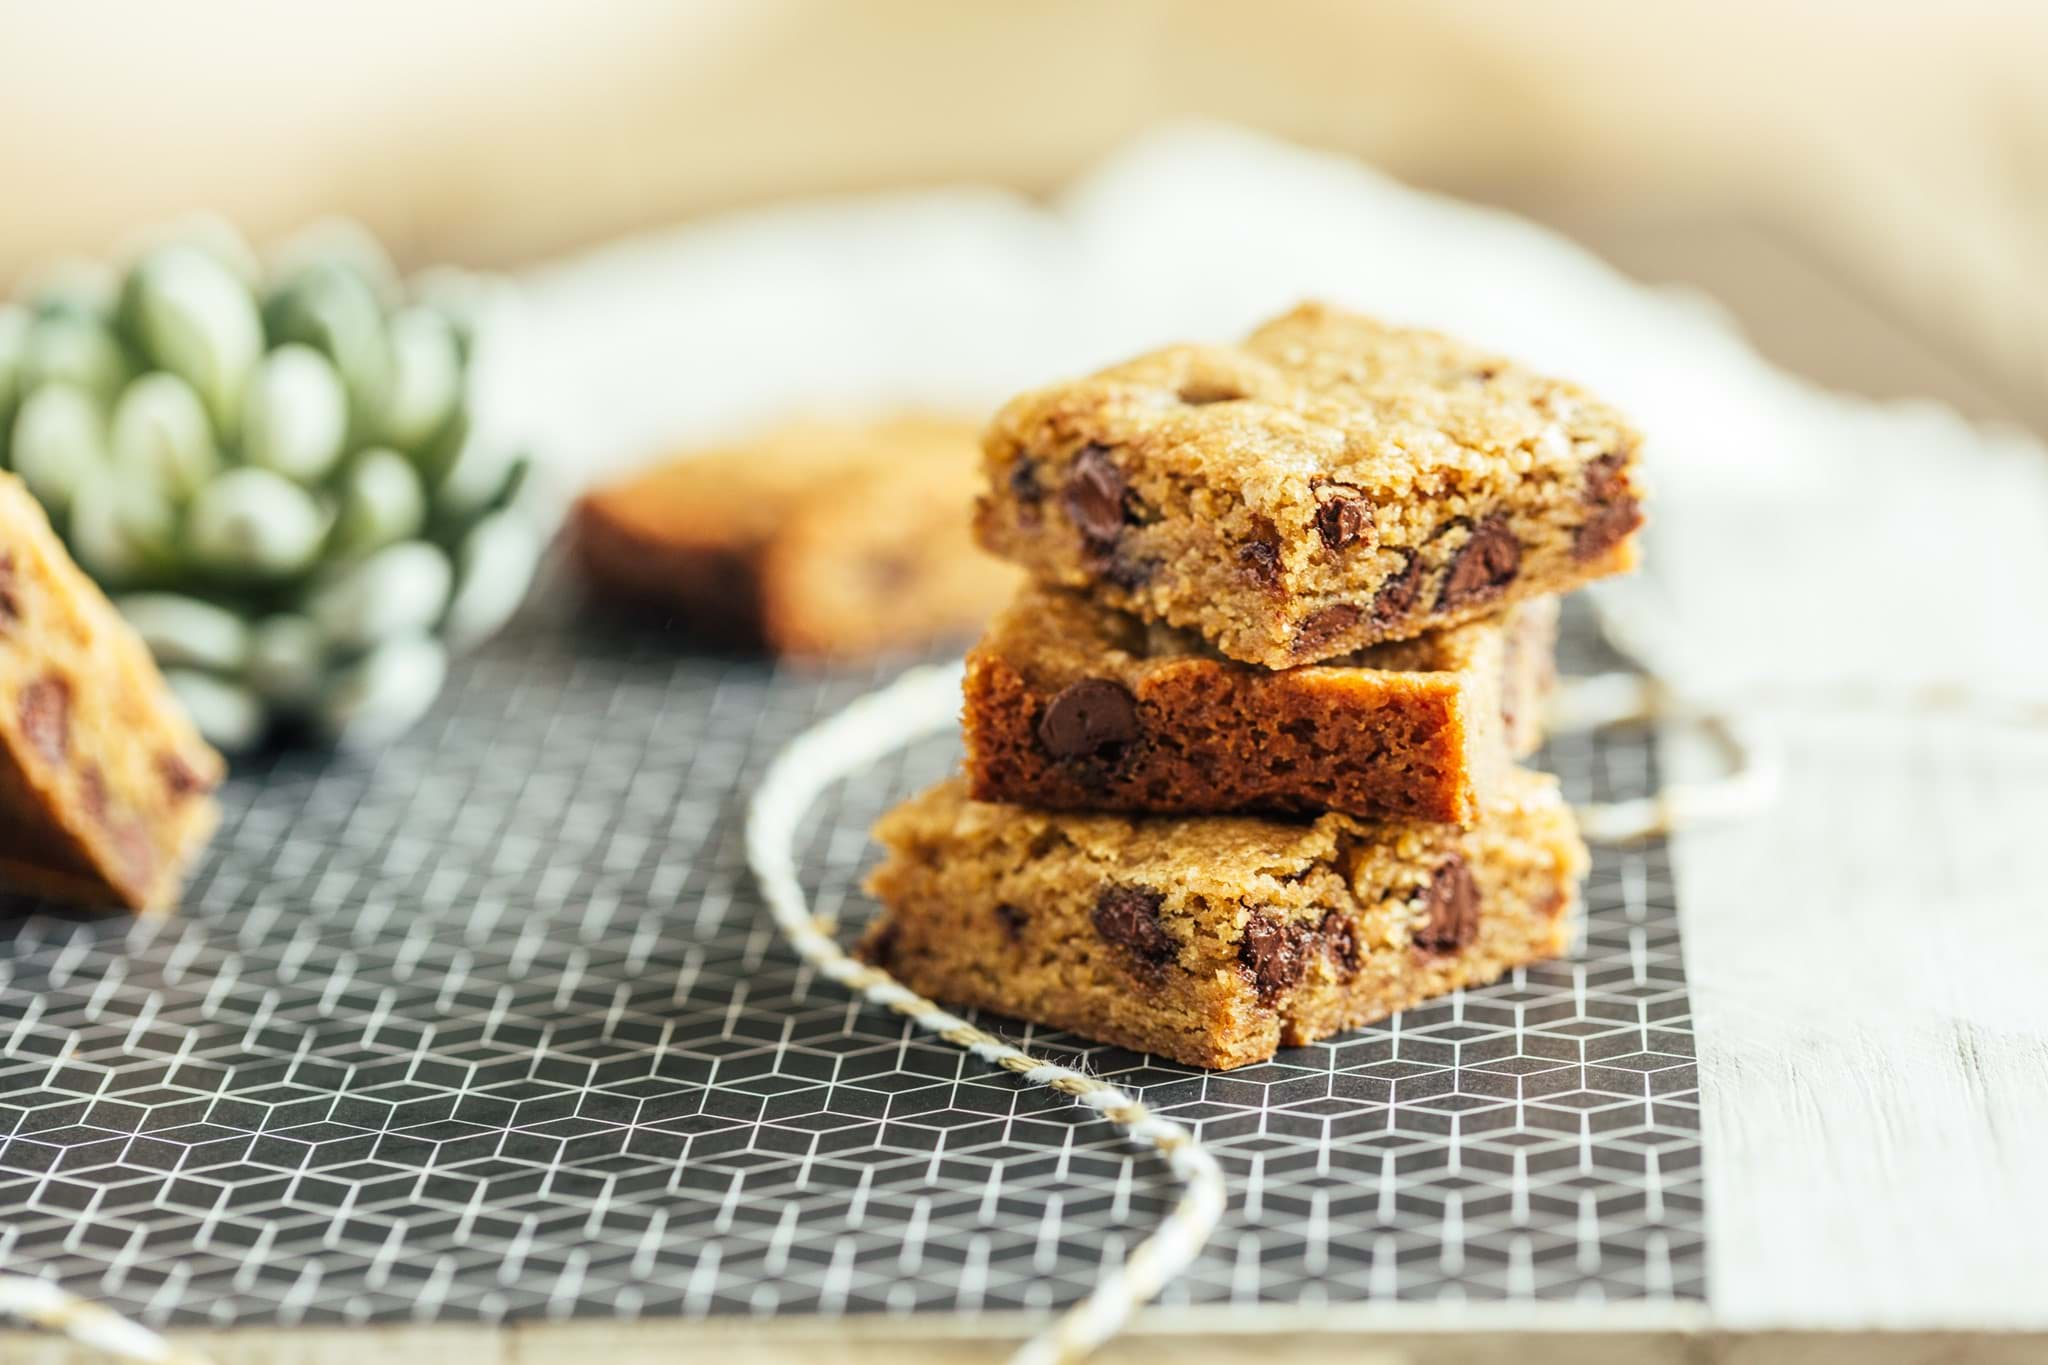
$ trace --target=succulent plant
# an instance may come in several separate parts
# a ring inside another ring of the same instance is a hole
[[[240,751],[287,734],[347,745],[382,744],[418,720],[443,684],[450,654],[498,630],[522,600],[541,550],[540,526],[521,496],[526,459],[477,438],[469,375],[485,281],[438,269],[407,286],[371,236],[351,223],[321,225],[279,251],[266,274],[244,241],[216,221],[156,234],[115,281],[103,269],[77,268],[0,307],[0,467],[12,468],[43,502],[81,565],[105,587],[150,647],[202,730],[220,747]]]

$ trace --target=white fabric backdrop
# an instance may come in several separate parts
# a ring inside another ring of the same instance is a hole
[[[1712,1311],[1725,1325],[2048,1325],[2048,853],[2048,451],[2020,434],[1983,431],[1932,405],[1876,405],[1817,392],[1764,364],[1706,300],[1635,286],[1568,242],[1515,218],[1412,192],[1354,166],[1213,126],[1166,129],[1130,148],[1048,209],[973,189],[781,209],[618,246],[532,274],[522,328],[490,367],[485,409],[539,433],[567,482],[788,413],[928,402],[969,409],[1168,340],[1225,338],[1307,296],[1454,331],[1583,381],[1629,410],[1648,431],[1656,497],[1649,572],[1600,590],[1603,608],[1685,691],[1736,706],[1783,745],[1787,782],[1777,808],[1740,826],[1685,835],[1675,844],[1707,1110]],[[2017,724],[1991,712],[1997,700],[2034,706]]]

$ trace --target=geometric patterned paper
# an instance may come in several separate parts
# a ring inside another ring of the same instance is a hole
[[[435,715],[408,739],[369,760],[286,754],[246,766],[223,793],[227,819],[177,919],[94,919],[14,900],[0,940],[0,1268],[37,1274],[159,1326],[523,1317],[1045,1310],[1074,1301],[1167,1210],[1175,1190],[1159,1161],[1058,1095],[1026,1087],[812,975],[780,942],[745,874],[739,825],[743,796],[781,742],[887,675],[777,672],[757,662],[680,654],[662,640],[587,624],[547,606],[459,670]],[[1197,1131],[1227,1172],[1231,1204],[1219,1234],[1165,1303],[1703,1298],[1698,1093],[1670,876],[1661,844],[1597,853],[1584,946],[1572,958],[1230,1074],[1206,1074],[1001,1020],[984,1021],[1048,1056],[1078,1061]],[[895,755],[828,793],[806,835],[806,887],[853,934],[873,908],[857,892],[872,817],[958,760],[955,742],[936,739]],[[1565,737],[1544,756],[1579,798],[1642,794],[1655,778],[1641,734]]]

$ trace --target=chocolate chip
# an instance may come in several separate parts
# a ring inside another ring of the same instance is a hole
[[[12,552],[0,553],[0,629],[17,623],[22,619],[21,590],[15,558]]]
[[[54,675],[45,675],[25,688],[19,699],[19,724],[30,745],[50,764],[62,763],[68,754],[71,704],[71,688],[69,682]]]
[[[1177,956],[1177,946],[1160,921],[1163,894],[1145,886],[1109,884],[1103,888],[1092,911],[1092,920],[1097,933],[1106,941],[1127,950],[1143,968],[1155,970]]]
[[[1004,929],[1007,938],[1013,943],[1019,941],[1028,922],[1028,915],[1020,907],[1008,902],[998,902],[994,908],[994,913]]]
[[[1105,554],[1120,536],[1125,522],[1125,499],[1129,486],[1105,447],[1091,444],[1083,448],[1072,461],[1064,488],[1063,501],[1069,516],[1091,549]]]
[[[1630,490],[1625,476],[1626,456],[1625,452],[1611,452],[1589,463],[1586,473],[1585,500],[1589,508],[1588,516],[1575,533],[1573,551],[1575,558],[1582,560],[1594,558],[1615,546],[1643,524],[1640,503]]]
[[[122,881],[139,890],[146,887],[154,873],[156,857],[146,825],[133,815],[120,816],[115,812],[103,771],[97,763],[88,762],[79,771],[81,805],[110,841]]]
[[[1474,526],[1466,543],[1454,555],[1446,572],[1438,601],[1438,610],[1452,610],[1485,603],[1499,597],[1519,573],[1521,547],[1504,518],[1496,515]]]
[[[1282,585],[1282,570],[1279,544],[1273,539],[1256,539],[1239,546],[1237,558],[1247,576],[1261,589],[1271,592],[1279,590]]]
[[[1482,365],[1471,370],[1468,377],[1474,381],[1482,384],[1490,382],[1500,374],[1500,367],[1493,365]]]
[[[1341,551],[1358,542],[1373,525],[1369,507],[1357,489],[1341,486],[1335,486],[1318,491],[1319,506],[1315,515],[1316,530],[1325,547],[1332,551]]]
[[[1312,935],[1305,926],[1278,918],[1264,912],[1254,912],[1247,921],[1239,952],[1239,968],[1252,982],[1260,1004],[1270,1005],[1276,996],[1298,984],[1305,973]]]
[[[183,758],[176,753],[164,752],[157,757],[157,770],[167,789],[174,798],[180,800],[195,794],[211,789],[211,785]]]
[[[1020,454],[1012,464],[1008,477],[1008,487],[1013,498],[1021,504],[1036,505],[1042,501],[1044,493],[1040,480],[1038,462],[1029,455]]]
[[[866,936],[856,949],[855,955],[863,962],[887,970],[893,969],[900,943],[901,932],[899,923],[889,919]]]
[[[1405,618],[1412,608],[1421,584],[1421,567],[1419,557],[1412,551],[1401,551],[1407,557],[1402,568],[1385,581],[1374,597],[1371,610],[1373,625],[1384,629]]]
[[[1440,954],[1458,951],[1471,943],[1477,934],[1479,914],[1477,889],[1469,868],[1462,856],[1453,854],[1435,873],[1421,900],[1427,919],[1414,935],[1415,946],[1427,952]]]
[[[1362,963],[1362,951],[1356,928],[1340,911],[1330,910],[1324,916],[1319,929],[1326,951],[1339,970],[1340,975],[1346,982],[1355,977]]]
[[[81,804],[94,821],[103,826],[107,824],[109,811],[109,799],[102,770],[97,763],[88,763],[80,772]]]
[[[1104,580],[1127,591],[1134,591],[1149,582],[1156,575],[1161,563],[1157,558],[1134,558],[1119,551],[1111,554],[1099,570]]]
[[[1340,603],[1324,607],[1311,614],[1296,631],[1291,650],[1297,655],[1324,655],[1331,642],[1355,627],[1363,614],[1356,605]]]
[[[1039,740],[1049,754],[1061,759],[1109,757],[1139,735],[1136,702],[1131,693],[1117,682],[1102,678],[1084,678],[1065,687],[1049,701],[1038,723]]]

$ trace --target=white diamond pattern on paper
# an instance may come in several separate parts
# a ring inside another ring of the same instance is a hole
[[[372,762],[280,756],[230,784],[227,821],[177,920],[89,919],[22,902],[0,954],[0,1269],[37,1274],[159,1326],[518,1317],[1045,1310],[1078,1299],[1162,1214],[1173,1190],[1157,1163],[1061,1097],[1027,1088],[816,979],[785,950],[747,884],[739,843],[740,800],[778,743],[882,676],[778,674],[750,661],[689,656],[604,626],[572,627],[547,610],[464,669],[423,729]],[[1230,1176],[1232,1209],[1209,1251],[1164,1303],[1701,1299],[1704,1295],[1697,1090],[1669,869],[1656,844],[1599,855],[1582,951],[1570,959],[1231,1074],[1202,1073],[996,1019],[1041,1054],[1076,1059],[1199,1132]],[[957,760],[951,744],[919,745],[828,794],[809,833],[806,862],[818,909],[856,927],[873,909],[857,891],[873,817]],[[1639,795],[1655,775],[1641,734],[1560,739],[1544,757],[1581,798]]]

